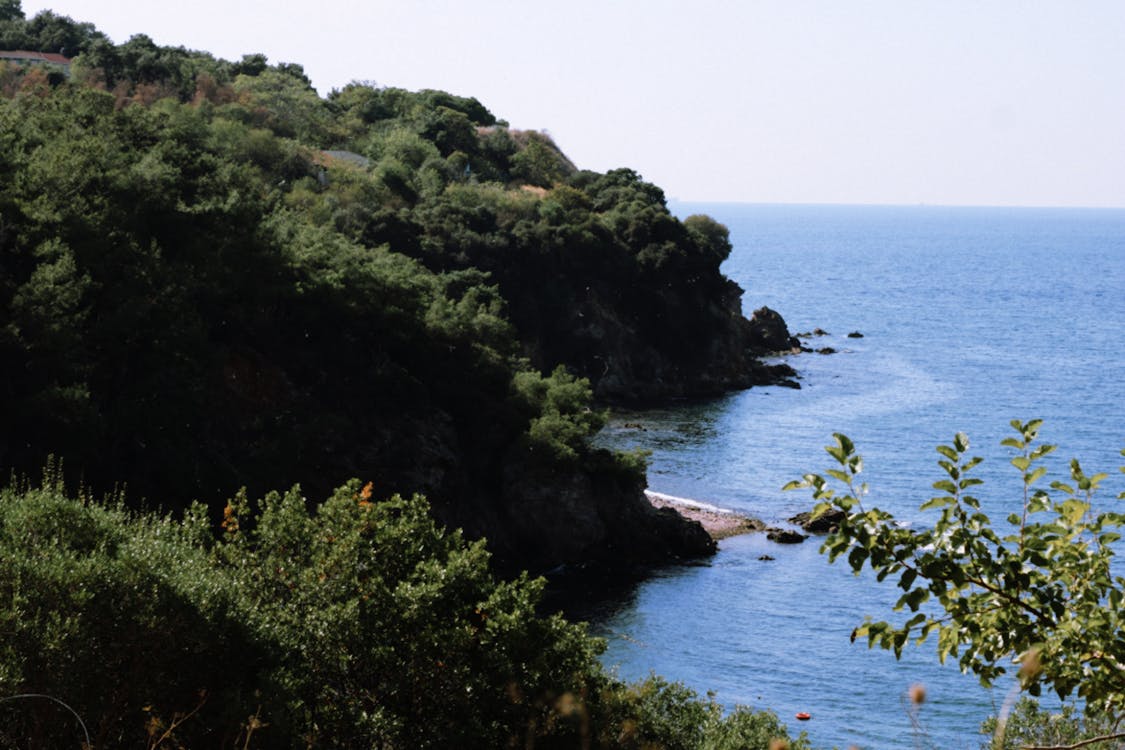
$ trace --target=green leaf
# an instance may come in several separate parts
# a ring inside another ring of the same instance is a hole
[[[854,572],[861,570],[868,557],[868,551],[864,547],[856,546],[848,553],[848,561]]]
[[[906,593],[902,598],[907,604],[911,610],[916,612],[922,603],[929,599],[930,593],[926,588],[918,588]]]
[[[900,579],[898,586],[905,590],[909,590],[913,584],[917,577],[917,572],[913,569],[905,569]]]
[[[950,496],[941,496],[937,497],[933,497],[921,505],[920,510],[930,510],[930,509],[952,505],[956,502],[954,498]],[[940,483],[935,483],[935,487],[937,489],[944,489],[936,486],[936,484],[942,484]],[[944,484],[952,484],[947,482]]]
[[[1089,504],[1080,500],[1071,498],[1066,500],[1059,504],[1058,509],[1059,515],[1072,525],[1078,523],[1089,510]]]

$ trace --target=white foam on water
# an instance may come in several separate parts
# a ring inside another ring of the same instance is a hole
[[[673,504],[720,513],[734,514],[735,511],[692,499],[675,496],[657,492],[645,489],[644,494],[651,500],[658,500]]]

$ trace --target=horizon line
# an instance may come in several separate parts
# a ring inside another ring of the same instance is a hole
[[[973,204],[917,202],[913,203],[871,202],[788,201],[734,200],[726,199],[714,200],[686,199],[678,197],[667,197],[667,204],[732,205],[805,207],[898,208],[945,208],[998,209],[1060,210],[1097,211],[1125,211],[1125,205],[1061,205],[1039,204]]]

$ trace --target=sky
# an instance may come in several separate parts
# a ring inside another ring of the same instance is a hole
[[[322,96],[354,80],[409,89],[434,88],[477,98],[514,128],[546,130],[579,167],[601,171],[627,165],[677,200],[782,203],[910,204],[1125,207],[1125,2],[1119,0],[669,0],[203,0],[22,0],[28,18],[44,9],[94,24],[118,43],[143,32],[160,44],[206,50],[229,60],[260,51],[276,62],[300,62]]]

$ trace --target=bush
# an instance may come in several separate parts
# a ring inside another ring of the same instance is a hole
[[[423,498],[374,500],[372,487],[352,480],[312,511],[298,488],[252,503],[243,492],[227,503],[218,537],[198,504],[177,520],[67,496],[53,471],[38,488],[6,489],[0,497],[0,744],[38,749],[77,745],[83,730],[63,706],[74,710],[97,747],[323,747],[498,748],[502,747],[763,748],[786,731],[772,714],[738,710],[726,718],[713,700],[700,701],[690,689],[656,678],[630,687],[607,675],[596,660],[603,643],[587,635],[583,626],[535,613],[544,581],[525,577],[499,582],[491,575],[483,542],[470,543],[433,523]]]
[[[21,492],[9,489],[0,494],[0,696],[41,693],[63,701],[83,717],[97,747],[141,747],[178,717],[195,714],[174,733],[190,746],[220,745],[233,740],[256,703],[254,677],[265,656],[240,619],[237,590],[226,571],[213,569],[207,551],[192,541],[202,519],[192,517],[182,523],[160,518],[135,516],[123,510],[65,497],[59,485],[49,480],[40,488]],[[28,700],[0,704],[0,744],[33,748],[76,747],[82,735],[71,717],[52,701]]]
[[[1112,734],[1116,726],[1104,717],[1100,719],[1085,717],[1073,706],[1063,705],[1058,713],[1044,711],[1036,700],[1024,697],[1017,702],[1003,722],[997,717],[990,718],[982,723],[981,732],[990,738],[981,744],[981,750],[1015,750],[1028,747],[1064,747]],[[1088,750],[1111,750],[1121,747],[1110,740],[1080,745]]]
[[[647,750],[654,747],[663,750],[774,750],[781,747],[790,750],[808,750],[809,745],[804,732],[791,741],[786,728],[772,711],[755,711],[741,705],[725,715],[721,706],[710,696],[702,701],[695,692],[678,683],[669,682],[659,676],[653,676],[631,686],[619,686],[608,696],[604,710],[614,717],[603,724],[614,734],[600,736],[600,747],[611,747],[623,750]]]
[[[599,642],[560,618],[533,614],[542,583],[523,578],[501,583],[491,578],[483,543],[471,544],[433,524],[424,500],[395,498],[375,504],[356,481],[345,486],[313,513],[298,490],[267,496],[256,513],[243,495],[228,504],[222,538],[215,541],[201,512],[177,522],[66,497],[58,483],[49,480],[41,488],[0,494],[0,618],[5,636],[0,658],[0,695],[43,694],[62,700],[84,718],[97,746],[142,747],[171,727],[168,739],[187,747],[226,746],[250,732],[270,747],[374,747],[502,747],[511,737],[567,724],[556,717],[555,700],[601,674],[596,659]],[[77,727],[54,702],[0,703],[7,740],[18,746],[55,747],[75,744]]]

